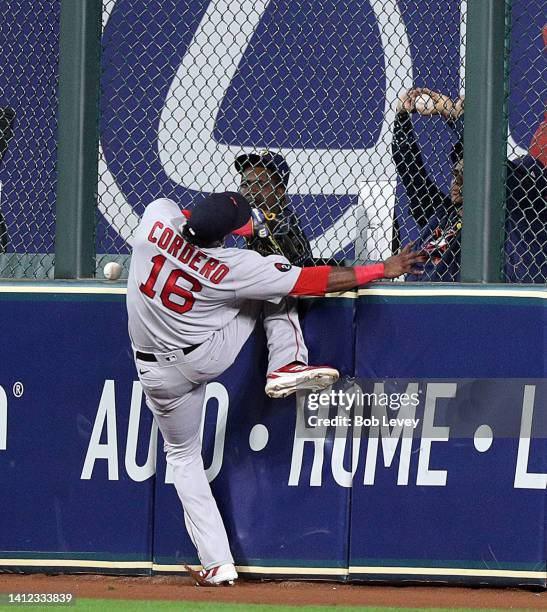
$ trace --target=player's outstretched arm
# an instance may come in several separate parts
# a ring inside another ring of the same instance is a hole
[[[419,275],[423,272],[415,266],[416,264],[425,262],[426,258],[423,254],[411,251],[413,244],[407,244],[399,254],[390,257],[382,263],[368,266],[358,266],[351,268],[332,268],[328,278],[327,288],[327,292],[333,292],[342,291],[366,284],[374,280],[385,278],[391,279],[396,278],[404,274],[410,273]]]
[[[382,263],[365,266],[347,267],[333,267],[327,266],[303,268],[290,295],[323,295],[327,293],[349,290],[382,278],[396,278],[403,274],[410,273],[419,275],[423,272],[415,266],[417,264],[426,262],[426,258],[423,254],[412,251],[413,243],[404,247],[400,253],[390,257]]]

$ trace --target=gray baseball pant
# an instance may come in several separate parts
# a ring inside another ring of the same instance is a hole
[[[269,350],[269,372],[293,361],[307,362],[307,351],[302,335],[294,299],[286,298],[278,305],[267,302],[248,301],[238,315],[224,328],[216,332],[198,348],[186,355],[180,350],[156,355],[158,362],[136,361],[137,370],[147,403],[163,436],[167,463],[172,467],[174,484],[183,507],[186,527],[203,567],[207,569],[233,561],[225,528],[205,474],[201,453],[200,427],[207,382],[216,378],[232,364],[250,335],[262,309]]]

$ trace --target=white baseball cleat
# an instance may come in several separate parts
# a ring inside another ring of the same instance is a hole
[[[216,566],[207,570],[203,569],[199,571],[194,569],[187,565],[184,567],[195,581],[197,586],[217,586],[226,585],[230,586],[234,585],[234,581],[238,578],[238,575],[233,564],[221,564],[223,565]]]
[[[282,398],[294,393],[298,390],[304,389],[318,391],[326,388],[338,380],[339,376],[339,371],[329,366],[312,366],[300,364],[290,364],[274,371],[268,374],[265,389],[266,394],[270,397],[275,398]]]

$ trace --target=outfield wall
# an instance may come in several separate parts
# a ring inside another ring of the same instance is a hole
[[[407,428],[330,426],[310,433],[304,423],[309,411],[302,399],[270,400],[263,393],[266,359],[264,336],[259,326],[230,370],[209,386],[204,426],[204,462],[226,523],[239,571],[254,576],[402,582],[410,581],[546,585],[547,396],[546,339],[547,291],[539,287],[435,287],[380,285],[359,294],[302,301],[301,315],[312,362],[334,364],[343,374],[336,388],[344,392],[358,381],[363,390],[417,392],[420,401],[412,414],[419,424]],[[0,371],[0,571],[105,572],[140,574],[181,571],[181,564],[197,562],[161,450],[161,440],[144,403],[132,361],[126,329],[125,287],[115,284],[18,284],[0,286],[4,351]],[[396,417],[398,412],[377,405],[364,408],[365,416]],[[323,416],[336,416],[336,406],[319,408]]]

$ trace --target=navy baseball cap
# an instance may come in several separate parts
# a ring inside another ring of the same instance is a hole
[[[251,167],[262,166],[276,173],[279,177],[286,189],[288,184],[290,169],[286,161],[282,155],[278,153],[273,153],[267,150],[257,153],[244,154],[237,157],[235,161],[235,168],[240,175],[246,168]]]
[[[204,243],[210,243],[222,240],[233,231],[242,227],[248,222],[251,216],[251,206],[245,197],[236,192],[224,192],[220,193],[213,193],[198,203],[192,211],[191,217],[186,223],[185,228],[191,236]]]

